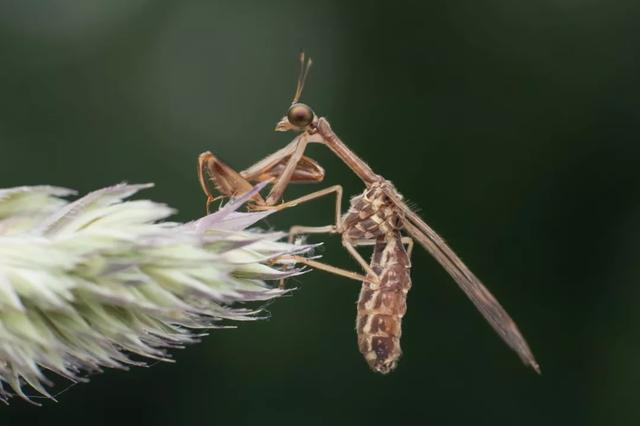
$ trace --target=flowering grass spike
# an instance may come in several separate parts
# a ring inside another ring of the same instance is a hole
[[[87,373],[100,372],[104,367],[125,368],[131,365],[144,365],[143,359],[169,360],[168,350],[196,342],[203,329],[218,328],[223,320],[250,320],[263,317],[260,309],[237,307],[238,303],[270,300],[286,292],[266,284],[264,280],[278,280],[301,272],[277,261],[279,256],[307,252],[309,246],[294,246],[279,241],[283,234],[245,230],[270,212],[242,213],[234,211],[259,188],[200,220],[185,224],[162,222],[174,211],[165,205],[145,200],[124,200],[138,191],[152,185],[121,184],[93,192],[71,203],[62,198],[74,194],[71,190],[47,186],[22,187],[0,190],[0,399],[6,402],[14,393],[30,401],[25,384],[47,397],[53,398],[44,386],[52,384],[43,371],[48,370],[75,382],[86,380]]]

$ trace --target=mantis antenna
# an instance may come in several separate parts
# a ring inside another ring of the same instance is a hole
[[[298,103],[303,91],[305,82],[309,72],[312,62],[311,58],[306,59],[304,51],[301,51],[299,56],[300,60],[300,70],[294,97],[292,101],[292,105]]]

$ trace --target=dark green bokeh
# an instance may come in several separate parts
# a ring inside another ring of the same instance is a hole
[[[640,245],[639,96],[638,1],[611,2],[560,0],[529,2],[374,1],[363,4],[340,2],[220,2],[128,0],[89,2],[67,0],[56,2],[3,2],[0,6],[0,186],[46,183],[71,187],[83,192],[124,180],[157,184],[144,195],[179,208],[178,220],[189,220],[203,214],[203,198],[195,176],[195,158],[209,148],[240,169],[287,143],[290,136],[271,131],[288,106],[296,77],[296,54],[302,46],[316,59],[303,99],[331,121],[337,133],[420,208],[425,219],[441,232],[516,318],[544,369],[541,377],[526,369],[494,334],[448,277],[423,250],[417,248],[403,339],[404,356],[396,372],[383,378],[370,372],[356,349],[354,322],[358,284],[317,271],[298,279],[296,294],[271,305],[272,319],[214,333],[200,344],[175,353],[176,362],[128,372],[109,371],[37,408],[18,400],[0,410],[1,425],[226,424],[384,424],[399,419],[423,424],[564,425],[639,424],[638,390],[640,382],[640,275],[638,263]],[[325,224],[331,220],[331,200],[324,200],[272,218],[267,225],[285,229],[292,223]],[[361,184],[322,146],[309,151],[328,170],[325,185],[343,183],[348,194],[361,192]],[[333,237],[322,250],[326,261],[348,268],[356,268]],[[288,198],[313,188],[293,188]]]

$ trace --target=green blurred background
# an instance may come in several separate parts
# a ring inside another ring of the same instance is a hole
[[[403,338],[404,355],[396,372],[384,377],[371,373],[356,348],[354,321],[359,284],[317,271],[296,279],[296,295],[271,304],[272,319],[215,332],[200,344],[175,353],[177,363],[102,374],[59,395],[60,403],[45,401],[42,409],[17,400],[0,409],[0,425],[227,424],[380,424],[567,425],[637,425],[640,420],[640,269],[640,172],[639,168],[640,96],[639,4],[636,0],[600,1],[550,0],[523,2],[508,0],[471,1],[267,2],[125,0],[65,2],[9,1],[0,3],[0,186],[5,187],[44,183],[71,187],[83,192],[118,182],[155,182],[157,186],[144,195],[179,208],[178,220],[189,220],[203,214],[203,197],[194,172],[197,155],[208,148],[241,169],[287,143],[291,135],[273,133],[273,126],[287,109],[295,84],[298,51],[303,47],[315,60],[303,99],[332,122],[334,130],[378,172],[389,178],[451,244],[515,317],[543,367],[542,377],[525,368],[492,331],[439,266],[417,247]],[[331,200],[325,200],[276,216],[263,226],[284,229],[294,223],[321,225],[331,221]],[[349,195],[361,192],[362,186],[339,161],[317,145],[308,152],[328,170],[324,186],[341,182]],[[322,252],[326,261],[347,268],[357,268],[335,238],[327,238]],[[287,193],[290,199],[315,187],[299,186]]]

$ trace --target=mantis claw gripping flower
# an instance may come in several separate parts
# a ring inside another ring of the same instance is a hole
[[[174,211],[165,205],[145,200],[124,200],[138,191],[151,186],[121,184],[93,192],[71,203],[61,198],[73,194],[71,190],[47,186],[22,187],[0,190],[0,400],[6,401],[14,393],[29,401],[24,389],[25,383],[45,396],[52,398],[44,386],[52,384],[42,371],[48,370],[74,381],[83,381],[86,373],[99,372],[103,367],[118,368],[145,364],[130,357],[168,360],[167,350],[197,341],[201,330],[219,327],[222,320],[250,320],[260,318],[261,309],[239,308],[238,303],[270,300],[287,292],[266,284],[264,280],[276,280],[300,273],[301,269],[291,269],[290,260],[279,261],[279,256],[304,253],[311,248],[278,242],[283,234],[245,230],[270,212],[240,213],[235,210],[260,187],[200,220],[185,224],[162,222]]]

